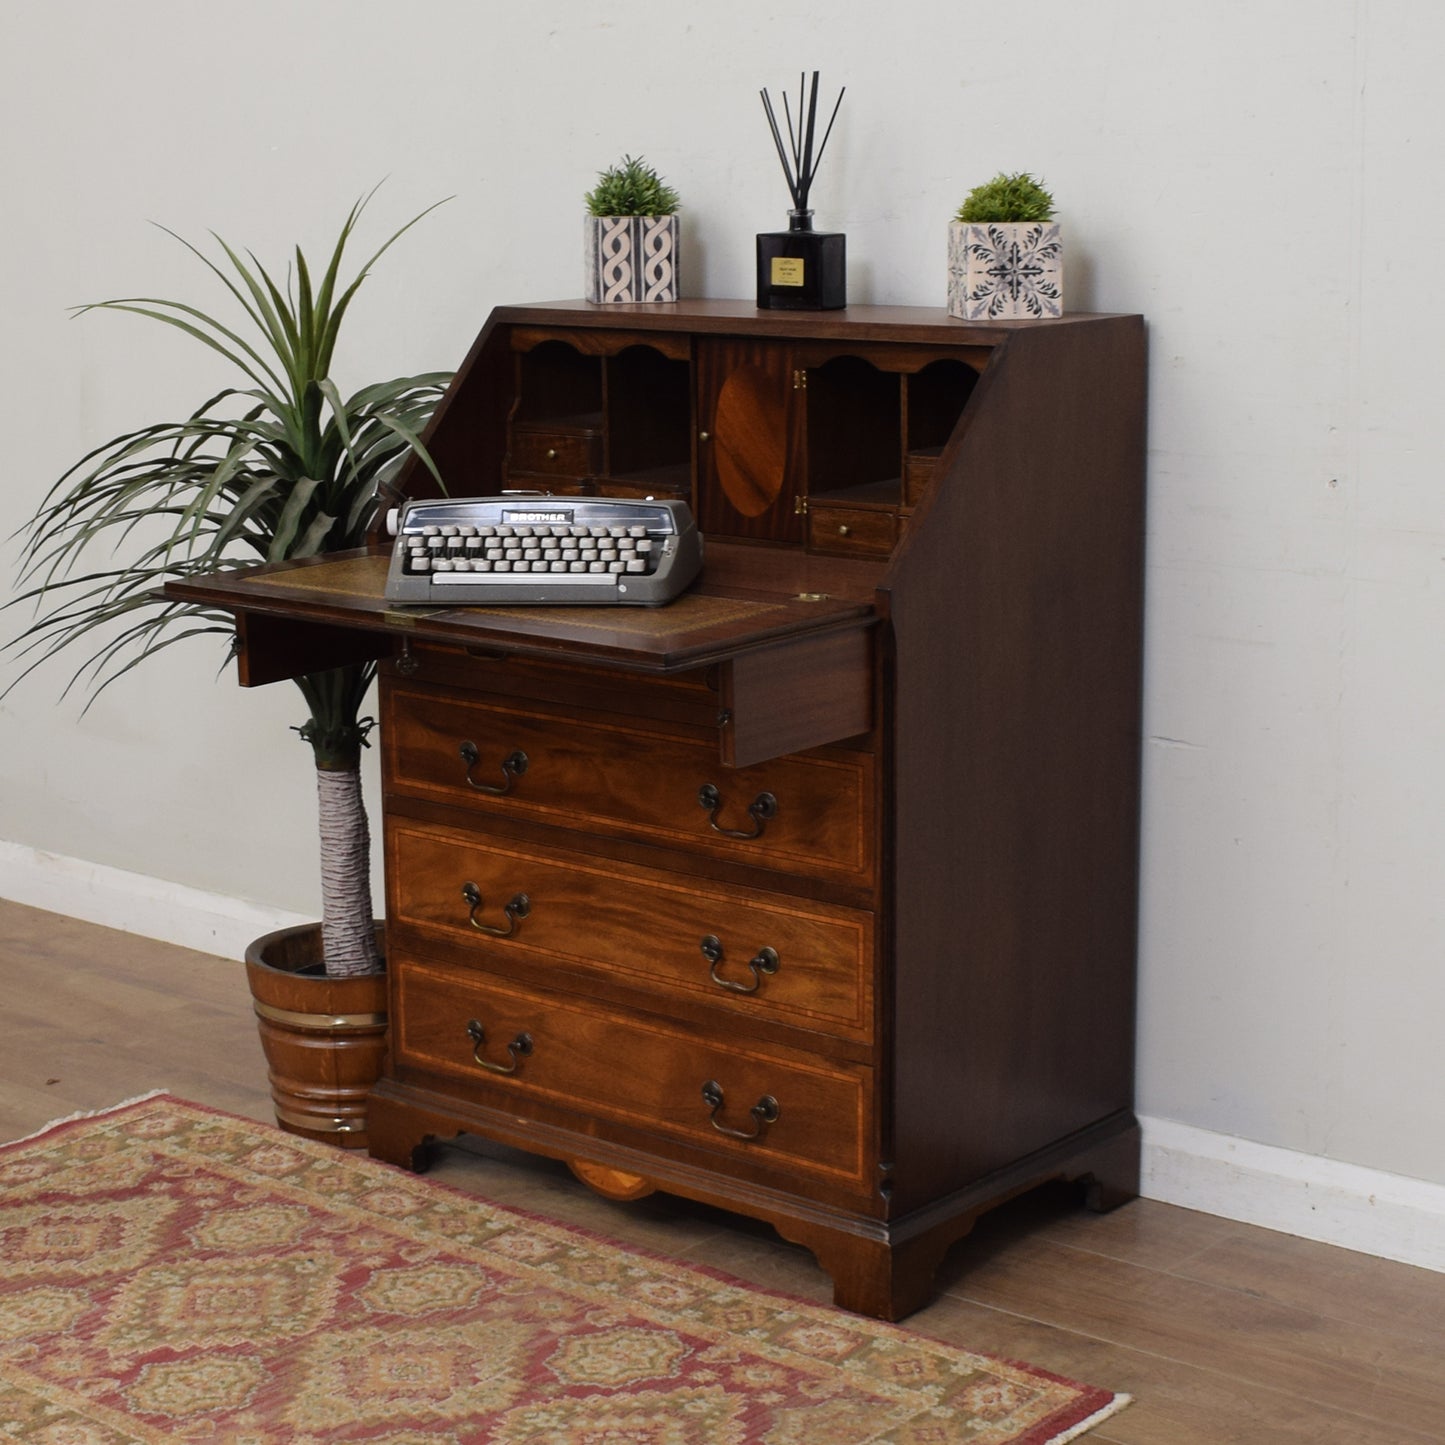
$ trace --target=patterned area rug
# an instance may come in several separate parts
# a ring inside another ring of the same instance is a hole
[[[63,1445],[193,1441],[245,1445],[370,1441],[399,1445],[864,1445],[1041,1445],[1075,1439],[1127,1401],[1024,1365],[967,1353],[900,1328],[758,1290],[714,1272],[655,1258],[273,1129],[159,1095],[53,1125],[33,1138],[0,1148],[0,1438]]]

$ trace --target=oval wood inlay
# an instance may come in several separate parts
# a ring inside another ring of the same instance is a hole
[[[571,1159],[566,1162],[574,1175],[595,1192],[609,1199],[624,1202],[636,1200],[654,1192],[655,1186],[645,1177],[581,1159]]]
[[[745,517],[762,515],[775,503],[783,487],[786,451],[785,399],[779,394],[776,380],[758,366],[744,364],[732,371],[723,383],[716,404],[713,431],[716,473],[732,506]]]

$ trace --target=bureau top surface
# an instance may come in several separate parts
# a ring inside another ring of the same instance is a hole
[[[1068,329],[1114,318],[1114,314],[1073,312],[1048,320],[969,322],[950,316],[943,307],[859,305],[828,311],[768,310],[757,308],[752,301],[729,299],[697,299],[666,303],[596,303],[578,299],[501,306],[492,314],[495,320],[508,323],[577,326],[618,326],[636,330],[711,332],[780,336],[803,339],[873,339],[920,340],[943,346],[994,344],[1017,331],[1036,329]]]

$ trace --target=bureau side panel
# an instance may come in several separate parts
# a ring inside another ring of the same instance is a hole
[[[884,593],[892,633],[892,1020],[896,1215],[953,1193],[1132,1104],[1144,481],[1144,335],[1140,318],[1113,318],[1073,329],[1027,328],[1010,337],[981,382]]]

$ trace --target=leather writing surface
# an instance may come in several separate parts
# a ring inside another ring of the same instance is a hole
[[[777,639],[830,628],[849,620],[866,627],[872,619],[872,599],[853,595],[793,595],[728,585],[729,565],[721,547],[714,547],[703,581],[664,607],[530,607],[400,608],[387,603],[384,594],[388,557],[380,552],[338,554],[306,565],[244,569],[166,586],[167,597],[222,605],[244,613],[275,613],[294,619],[324,622],[531,655],[554,655],[657,672],[670,672],[716,662]]]

